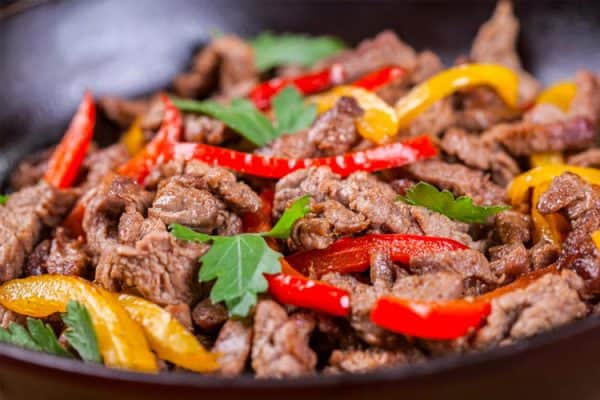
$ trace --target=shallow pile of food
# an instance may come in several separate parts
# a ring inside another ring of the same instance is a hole
[[[460,57],[454,66],[445,66],[432,51],[417,52],[388,30],[349,49],[336,38],[266,33],[247,41],[233,35],[217,36],[195,56],[190,69],[176,77],[167,91],[133,101],[110,96],[96,101],[87,92],[60,144],[26,157],[10,175],[10,191],[1,199],[0,290],[0,341],[33,350],[139,372],[185,370],[234,376],[247,373],[263,378],[369,371],[510,344],[596,313],[600,283],[600,148],[596,147],[600,120],[600,77],[586,70],[545,89],[524,70],[515,49],[519,26],[508,1],[500,1],[491,19],[480,28],[469,55]],[[93,143],[97,110],[125,130],[119,142],[102,149]]]

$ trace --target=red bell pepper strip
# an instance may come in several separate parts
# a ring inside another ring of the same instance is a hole
[[[350,85],[360,87],[367,90],[374,91],[396,79],[407,76],[407,72],[404,68],[396,66],[388,66],[375,71],[362,77]]]
[[[85,211],[85,205],[80,201],[78,201],[73,208],[69,214],[65,219],[62,224],[63,227],[67,229],[72,236],[77,237],[85,237],[85,233],[82,226],[83,219]]]
[[[44,176],[44,180],[49,184],[57,188],[67,188],[72,186],[78,174],[92,139],[95,125],[95,108],[93,98],[90,92],[87,91],[76,113],[71,122],[67,131],[60,142],[49,161],[48,168]]]
[[[393,261],[407,264],[412,256],[432,254],[443,251],[467,249],[466,246],[451,239],[435,237],[403,234],[371,234],[360,237],[350,238],[342,238],[327,248],[300,252],[286,257],[286,261],[303,274],[321,276],[329,272],[349,273],[362,272],[370,266],[370,256],[373,251],[384,251],[388,253]]]
[[[268,178],[280,178],[296,170],[314,166],[329,166],[333,172],[343,176],[347,176],[357,171],[373,172],[405,165],[420,160],[433,157],[437,154],[437,150],[428,136],[420,136],[401,142],[397,142],[365,150],[338,156],[322,158],[302,159],[294,159],[278,158],[234,151],[229,149],[194,143],[182,143],[175,145],[175,158],[193,159],[228,168],[246,174]]]
[[[348,292],[328,284],[303,277],[284,274],[277,274],[275,275],[265,275],[269,285],[269,294],[276,300],[281,303],[314,310],[336,316],[347,316],[350,309],[350,296]]]
[[[270,230],[272,226],[272,207],[274,196],[274,190],[269,188],[261,191],[260,196],[262,202],[259,210],[255,213],[249,212],[242,215],[242,228],[244,232],[253,233],[266,232]]]
[[[379,299],[371,312],[370,318],[372,322],[381,327],[397,333],[426,339],[441,340],[449,340],[461,337],[468,333],[471,329],[475,329],[481,325],[484,320],[491,312],[491,304],[487,301],[454,300],[445,302],[431,302],[401,299],[387,296]]]
[[[167,95],[163,94],[160,96],[164,106],[164,117],[159,131],[146,147],[126,163],[119,168],[117,172],[122,175],[134,178],[138,183],[142,184],[151,171],[153,167],[172,158],[173,150],[173,146],[181,139],[183,127],[181,113],[172,103]]]
[[[320,92],[332,86],[343,83],[344,75],[343,67],[339,64],[335,64],[330,67],[320,71],[307,74],[294,78],[276,78],[262,83],[258,85],[252,90],[248,96],[258,109],[263,110],[269,109],[271,105],[271,100],[280,90],[289,85],[293,85],[304,95]]]

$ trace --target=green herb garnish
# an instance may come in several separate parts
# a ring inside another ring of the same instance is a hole
[[[1,195],[0,193],[0,205],[5,205],[8,200],[9,196],[7,195]]]
[[[294,133],[311,125],[317,116],[315,104],[305,104],[300,93],[295,87],[290,85],[277,94],[273,100],[275,122],[274,124],[248,100],[242,99],[233,100],[228,106],[212,101],[201,101],[177,99],[172,99],[174,105],[183,111],[206,114],[221,121],[229,127],[237,132],[256,145],[262,147],[283,134]]]
[[[346,47],[340,39],[329,36],[311,36],[299,34],[285,34],[277,35],[270,32],[265,32],[250,41],[254,51],[255,63],[259,71],[264,71],[277,66],[287,64],[293,64],[305,66],[310,66],[322,59],[337,53]]]
[[[79,354],[84,361],[101,363],[102,360],[99,349],[97,336],[88,310],[81,303],[74,301],[69,301],[67,305],[67,312],[62,315],[62,319],[68,328],[65,332],[65,336],[70,344]]]
[[[305,196],[296,200],[285,212],[271,231],[263,233],[250,233],[231,236],[216,236],[199,233],[178,224],[171,224],[170,229],[172,234],[178,239],[206,243],[212,242],[212,246],[200,259],[202,266],[199,273],[199,281],[204,282],[216,280],[209,297],[213,303],[224,302],[232,316],[243,317],[247,316],[252,306],[256,304],[257,294],[265,292],[268,288],[268,283],[262,274],[274,274],[282,272],[279,260],[284,255],[271,249],[263,237],[284,238],[288,237],[296,221],[306,215],[309,211],[309,197]]]
[[[41,321],[36,319],[28,318],[26,324],[28,329],[16,323],[11,322],[7,329],[0,328],[0,342],[6,343],[21,347],[26,349],[55,355],[69,358],[73,358],[73,355],[60,345],[51,327]]]
[[[455,198],[453,194],[446,190],[440,191],[436,187],[425,182],[419,182],[407,191],[406,196],[400,196],[399,199],[409,204],[421,206],[444,215],[452,219],[463,222],[472,223],[486,223],[488,218],[511,207],[506,206],[480,206],[474,205],[471,198],[464,196]]]

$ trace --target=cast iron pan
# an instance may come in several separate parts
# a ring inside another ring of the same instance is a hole
[[[447,63],[466,51],[478,27],[492,13],[493,1],[304,1],[296,0],[246,1],[136,0],[74,1],[42,2],[20,13],[13,5],[0,21],[0,178],[4,179],[17,160],[28,152],[59,139],[85,88],[91,88],[95,94],[141,95],[164,86],[189,63],[194,49],[206,42],[213,31],[234,32],[243,35],[253,35],[264,29],[335,34],[352,44],[385,28],[392,28],[418,49],[430,48],[440,54]],[[250,376],[230,379],[181,373],[150,376],[111,370],[0,345],[0,399],[174,399],[179,398],[268,399],[446,399],[600,399],[600,319],[593,317],[521,343],[483,353],[437,360],[421,365],[393,369],[364,375],[318,376],[282,381],[254,379]],[[545,82],[569,77],[580,66],[600,71],[600,3],[591,0],[565,2],[519,1],[516,10],[522,22],[521,50],[528,68]],[[118,133],[104,122],[100,143],[109,143]]]

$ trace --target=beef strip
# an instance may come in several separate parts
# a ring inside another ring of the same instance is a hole
[[[401,66],[409,70],[415,69],[417,62],[415,51],[409,46],[400,40],[394,32],[387,30],[380,33],[372,39],[363,40],[355,49],[346,51],[325,60],[317,65],[316,69],[336,63],[343,65],[345,75],[345,80],[349,82],[380,68],[392,65]]]
[[[587,70],[580,70],[575,74],[574,82],[577,88],[575,96],[570,104],[569,115],[583,117],[589,120],[597,127],[600,121],[600,80],[597,75]]]
[[[531,262],[529,253],[522,242],[518,241],[489,248],[490,260],[490,268],[500,283],[504,284],[509,282],[528,272],[529,272]]]
[[[567,115],[560,109],[554,105],[545,103],[541,103],[534,106],[523,115],[523,121],[535,124],[546,124],[559,122],[567,119]]]
[[[316,354],[309,346],[309,337],[315,326],[314,318],[305,313],[298,313],[290,315],[278,304],[270,300],[262,300],[257,304],[254,320],[254,334],[252,346],[252,366],[257,378],[278,378],[298,376],[314,373],[317,360]]]
[[[232,135],[229,135],[225,125],[219,120],[205,116],[196,115],[192,114],[184,115],[184,141],[189,142],[204,143],[212,145],[220,145]]]
[[[481,140],[499,143],[511,154],[515,156],[523,156],[541,152],[545,152],[579,150],[587,148],[594,144],[595,126],[586,117],[573,117],[566,120],[542,124],[527,122],[519,122],[508,124],[499,124],[484,132]]]
[[[178,304],[172,304],[165,306],[165,310],[169,312],[177,321],[189,331],[193,332],[193,328],[192,319],[190,308],[188,304],[184,303],[180,303]]]
[[[584,167],[589,167],[596,168],[600,167],[600,148],[591,148],[580,153],[572,155],[567,158],[567,164]]]
[[[583,289],[583,281],[572,271],[565,270],[561,273],[547,273],[526,287],[510,291],[491,300],[491,314],[487,317],[487,322],[476,334],[473,341],[473,346],[479,349],[499,345],[508,344],[520,339],[526,338],[568,323],[586,315],[588,309],[577,293]]]
[[[458,196],[466,195],[472,198],[475,204],[482,205],[496,205],[506,203],[506,195],[504,189],[497,185],[491,182],[487,175],[480,171],[472,169],[460,164],[452,164],[437,160],[427,160],[413,163],[408,166],[403,168],[414,180],[421,180],[430,183],[440,188],[449,190]]]
[[[12,190],[17,191],[26,187],[36,185],[43,177],[47,169],[49,160],[54,151],[54,147],[50,147],[42,150],[37,151],[27,156],[22,160],[19,163],[11,173],[9,179],[9,183]]]
[[[154,232],[148,234],[132,246],[115,244],[104,250],[100,256],[96,269],[95,282],[109,291],[130,293],[141,296],[160,305],[164,305],[184,303],[190,304],[197,300],[199,292],[197,281],[197,275],[199,267],[198,258],[206,252],[209,246],[202,244],[178,241],[168,232]]]
[[[318,118],[310,129],[300,131],[294,134],[284,135],[276,139],[266,147],[258,150],[261,155],[288,158],[310,158],[346,154],[359,142],[360,138],[355,126],[355,118],[360,117],[364,112],[353,97],[341,97],[336,103],[333,108],[324,113]]]
[[[412,137],[422,135],[428,135],[436,138],[448,128],[455,124],[455,116],[450,97],[436,102],[430,107],[415,118],[407,128],[401,129],[398,137]]]
[[[194,307],[192,313],[192,317],[194,324],[198,326],[203,331],[211,333],[219,329],[228,319],[228,312],[224,305],[220,303],[214,305],[211,300],[208,298],[203,300]]]
[[[251,350],[252,340],[252,326],[241,320],[229,319],[223,326],[217,338],[212,350],[219,355],[220,373],[226,376],[233,376],[240,375],[244,370]]]
[[[600,252],[591,238],[591,234],[600,228],[600,188],[591,185],[574,174],[567,172],[552,180],[550,187],[540,197],[537,206],[541,214],[561,212],[569,219],[572,228],[564,241],[557,263],[559,268],[571,269],[577,272],[586,282],[586,289],[592,293],[600,292]]]
[[[444,236],[452,238],[473,247],[478,246],[467,233],[468,226],[451,220],[444,216],[419,207],[410,206],[396,201],[397,194],[390,186],[367,173],[357,172],[343,180],[326,167],[295,171],[277,182],[274,205],[274,213],[277,217],[296,199],[306,194],[311,195],[314,210],[323,209],[319,214],[310,214],[296,223],[295,235],[292,235],[293,247],[297,249],[320,248],[331,243],[333,239],[343,233],[364,230],[363,219],[369,231],[384,232],[422,234],[433,236]],[[339,215],[345,215],[346,222],[340,220]],[[342,214],[342,207],[347,209]]]
[[[560,248],[555,244],[550,242],[546,239],[542,238],[529,250],[531,261],[531,269],[535,271],[536,270],[546,267],[552,264],[557,260],[559,256]]]
[[[534,100],[540,89],[539,83],[530,75],[522,69],[522,65],[516,50],[517,41],[519,30],[519,23],[513,14],[512,3],[508,0],[500,0],[491,19],[481,26],[472,46],[471,53],[471,57],[474,61],[484,63],[499,63],[517,72],[519,76],[519,96],[521,104],[528,104]]]
[[[130,157],[128,152],[124,145],[118,143],[108,147],[94,151],[87,155],[84,161],[83,166],[87,171],[86,179],[82,185],[84,189],[88,189],[98,185],[104,177],[121,165],[125,163]]]
[[[341,350],[335,350],[331,355],[329,361],[329,365],[323,372],[332,374],[339,373],[364,373],[379,369],[408,364],[412,360],[402,351],[396,350],[392,351],[374,348],[363,350],[359,349]]]
[[[45,269],[47,274],[56,275],[70,275],[74,276],[87,277],[90,264],[89,258],[85,250],[83,240],[79,238],[75,239],[68,236],[64,229],[58,227],[54,233],[54,237],[50,243],[48,256],[45,260]]]
[[[512,121],[520,117],[519,112],[507,106],[505,102],[501,99],[495,91],[487,87],[475,87],[470,89],[462,90],[455,94],[452,98],[454,106],[454,122],[456,126],[471,131],[481,131],[489,128],[498,123]]]
[[[134,100],[125,99],[115,96],[103,96],[98,102],[99,106],[108,118],[122,127],[127,127],[131,125],[135,119],[147,113],[150,108],[151,100],[146,98]]]
[[[456,157],[467,166],[482,170],[491,172],[492,180],[501,186],[506,186],[520,171],[518,164],[505,152],[495,143],[482,140],[479,136],[472,135],[461,129],[458,128],[448,129],[441,142],[441,148],[449,155]]]
[[[511,210],[507,210],[499,213],[494,217],[494,234],[499,242],[503,244],[516,243],[529,243],[531,239],[531,229],[532,225],[531,218],[528,214],[526,214]]]
[[[241,84],[250,87],[258,81],[258,72],[255,66],[253,51],[250,45],[240,38],[234,35],[224,35],[215,39],[195,56],[191,70],[177,76],[173,82],[174,89],[179,96],[195,98],[207,95],[217,84],[222,95],[230,96],[237,92]]]
[[[26,317],[22,315],[13,312],[0,305],[0,327],[6,329],[12,323],[16,323],[23,326],[26,322]]]

